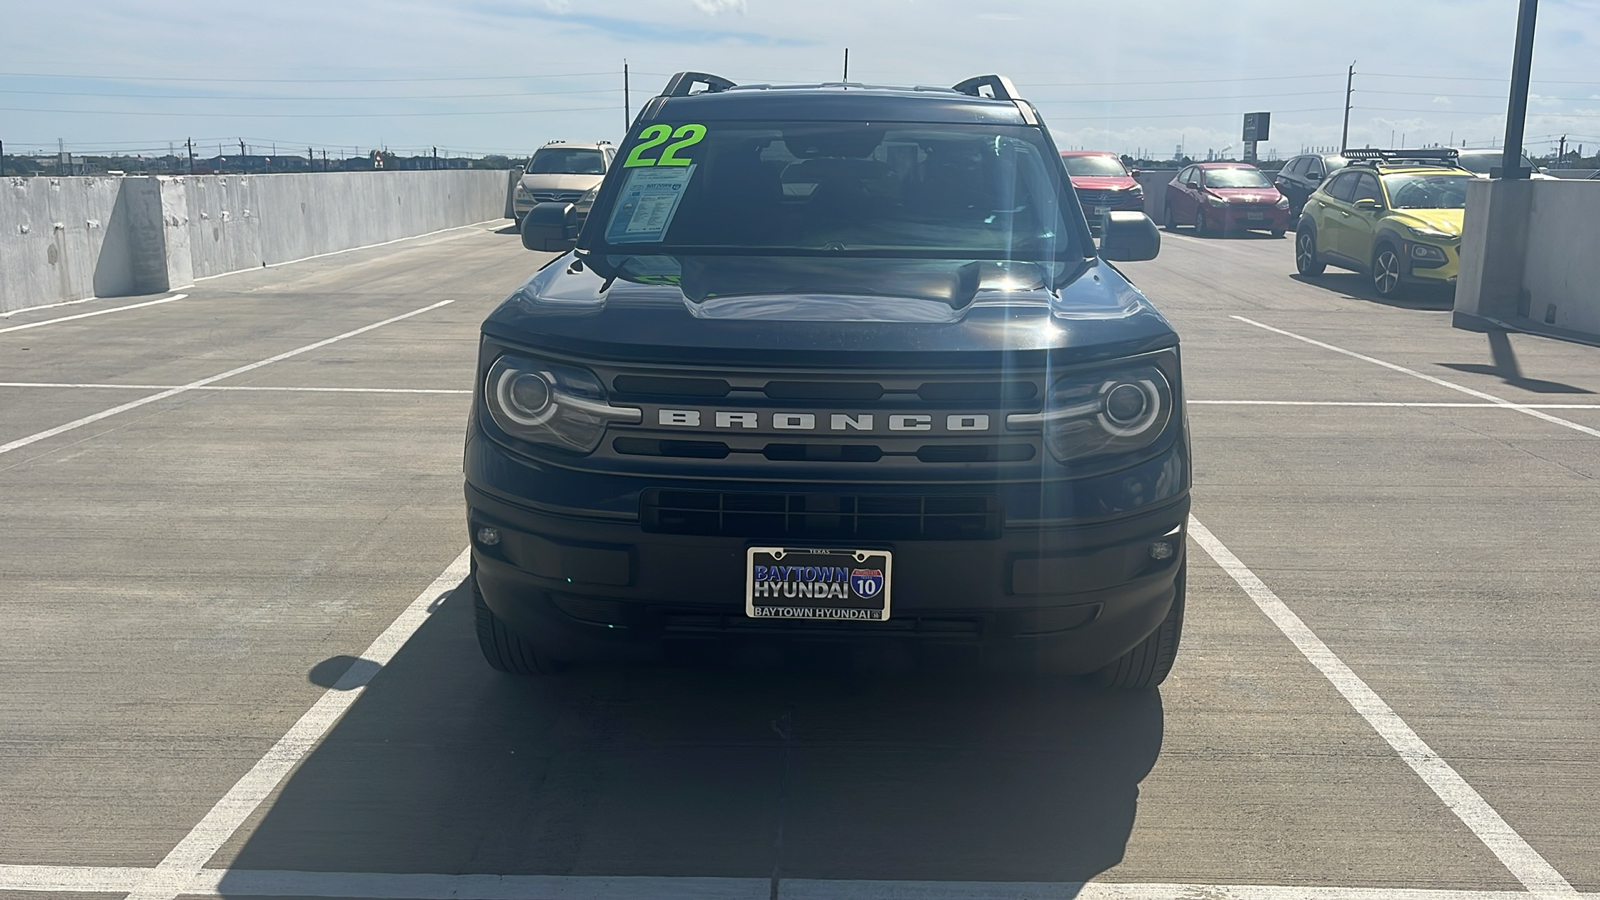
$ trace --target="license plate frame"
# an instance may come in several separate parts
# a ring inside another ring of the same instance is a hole
[[[746,616],[757,619],[872,622],[887,621],[891,615],[893,551],[875,549],[765,547],[748,547],[745,566]],[[771,577],[773,567],[784,570],[779,578]]]
[[[1249,212],[1247,215],[1247,219],[1251,221],[1260,221],[1265,220],[1266,216],[1265,212]]]
[[[1112,211],[1110,206],[1093,206],[1093,212],[1095,216],[1103,216],[1107,215]]]

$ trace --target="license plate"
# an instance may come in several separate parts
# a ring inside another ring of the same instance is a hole
[[[754,547],[747,550],[746,611],[750,618],[882,621],[889,619],[892,555],[888,551]]]
[[[1265,214],[1260,212],[1251,212],[1247,214],[1247,218],[1252,221],[1265,219]]]
[[[1094,210],[1094,214],[1098,216],[1108,215],[1111,210],[1109,206],[1097,206],[1093,208]]]

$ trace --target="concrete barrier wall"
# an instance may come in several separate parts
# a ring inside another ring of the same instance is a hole
[[[1477,330],[1503,325],[1518,330],[1600,342],[1600,181],[1476,181],[1470,185],[1455,306],[1457,324]]]
[[[201,278],[375,244],[503,217],[509,174],[495,169],[442,171],[111,178],[7,179],[0,190],[0,312],[94,296],[109,297],[159,292],[188,285]]]

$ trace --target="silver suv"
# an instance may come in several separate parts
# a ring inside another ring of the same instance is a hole
[[[540,148],[528,161],[513,196],[513,211],[519,230],[526,215],[540,202],[577,203],[585,193],[598,186],[614,158],[616,150],[609,142],[580,142],[552,141]]]

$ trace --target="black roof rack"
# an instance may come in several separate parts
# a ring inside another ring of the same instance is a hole
[[[984,97],[980,90],[987,86],[990,90],[990,97],[999,100],[1022,100],[1021,96],[1010,79],[1003,75],[991,74],[967,79],[953,86],[954,91],[976,97]]]
[[[1372,164],[1398,164],[1442,161],[1454,165],[1459,158],[1459,151],[1453,148],[1397,149],[1350,148],[1344,150],[1340,155],[1353,162],[1364,162]]]
[[[668,97],[684,97],[693,94],[695,85],[705,85],[705,92],[714,93],[738,86],[733,82],[724,78],[706,73],[685,71],[674,74],[661,95]]]

